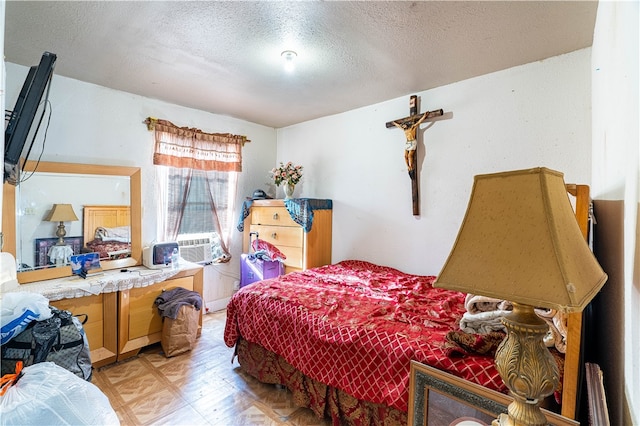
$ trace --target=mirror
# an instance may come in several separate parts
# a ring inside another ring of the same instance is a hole
[[[22,272],[18,271],[18,280],[21,284],[48,279],[60,278],[72,275],[70,265],[32,269],[30,262],[39,263],[29,251],[35,252],[35,236],[55,237],[56,226],[51,222],[43,222],[42,207],[44,203],[48,211],[52,206],[54,199],[39,202],[51,193],[62,194],[64,190],[85,192],[85,196],[76,194],[62,197],[61,203],[71,198],[78,221],[64,223],[66,230],[65,242],[69,244],[75,242],[72,238],[81,235],[85,244],[93,239],[94,235],[85,235],[82,226],[83,213],[82,206],[89,205],[130,205],[131,257],[121,259],[100,261],[103,270],[116,269],[140,264],[142,251],[141,236],[140,169],[136,167],[112,166],[65,163],[42,162],[38,163],[30,161],[25,165],[24,180],[32,171],[36,170],[33,176],[16,187],[5,183],[3,190],[3,229],[5,236],[4,250],[13,254],[19,262],[29,264],[29,269]],[[54,187],[49,190],[42,187],[45,183]]]

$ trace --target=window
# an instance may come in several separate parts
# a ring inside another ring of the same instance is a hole
[[[157,166],[160,199],[166,201],[159,204],[159,230],[158,235],[163,235],[162,240],[176,240],[180,241],[195,240],[200,244],[207,240],[211,243],[212,260],[217,263],[230,260],[230,254],[227,248],[229,240],[233,227],[234,202],[236,194],[237,172],[207,172],[200,170],[180,169],[164,166]]]
[[[247,142],[246,137],[227,134],[208,134],[197,129],[178,127],[167,121],[148,118],[146,122],[149,128],[155,130],[154,162],[156,166],[158,189],[158,239],[167,241],[180,240],[200,240],[205,236],[211,243],[213,261],[226,262],[231,258],[227,247],[233,222],[234,201],[236,197],[237,176],[241,169],[241,150],[243,143]]]

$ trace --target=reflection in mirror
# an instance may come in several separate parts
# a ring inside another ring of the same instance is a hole
[[[59,242],[56,233],[59,223],[44,220],[54,204],[70,204],[78,220],[63,221],[65,229],[64,242],[75,252],[78,245],[80,251],[90,251],[85,245],[95,237],[89,232],[83,231],[84,211],[89,206],[100,212],[96,207],[113,206],[120,213],[126,210],[131,252],[124,258],[113,257],[109,260],[101,261],[101,269],[108,270],[141,264],[141,241],[140,168],[134,167],[44,162],[37,163],[30,161],[24,167],[23,180],[17,187],[5,184],[3,188],[3,228],[5,235],[4,251],[10,252],[16,257],[18,264],[24,264],[17,276],[21,284],[49,279],[71,276],[71,267],[65,262],[55,263],[49,255],[52,244]],[[91,226],[103,223],[111,224],[108,218],[105,222],[93,221]],[[45,256],[37,249],[36,244],[42,245]],[[31,177],[29,172],[38,169]],[[56,255],[62,250],[54,249]],[[61,251],[68,254],[66,249]]]
[[[85,219],[84,208],[88,205],[130,205],[129,176],[80,175],[61,173],[48,173],[36,172],[16,188],[16,258],[19,271],[23,271],[58,266],[69,265],[69,256],[88,251],[86,244],[94,239],[94,234],[84,235],[83,226]],[[62,221],[65,230],[64,245],[59,244],[56,234],[60,221],[47,221],[47,216],[54,204],[69,204],[76,216],[75,220]]]

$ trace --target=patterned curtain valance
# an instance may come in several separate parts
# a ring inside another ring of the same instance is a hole
[[[245,142],[249,142],[246,136],[234,135],[227,133],[207,133],[195,128],[179,127],[166,120],[148,118],[145,122],[150,130],[155,131],[155,143],[153,163],[159,165],[209,171],[229,171],[242,172],[242,147]]]

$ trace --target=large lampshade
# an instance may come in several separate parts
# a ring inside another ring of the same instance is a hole
[[[548,330],[548,325],[534,313],[535,306],[568,312],[582,311],[603,285],[607,278],[585,241],[576,220],[561,173],[544,168],[531,169],[476,176],[466,214],[451,252],[434,286],[513,302],[513,311],[501,319],[508,333],[496,352],[495,361],[498,372],[514,398],[507,411],[494,421],[493,425],[505,426],[526,425],[546,425],[547,421],[540,408],[540,402],[557,388],[560,375],[555,361],[544,344],[543,338]]]
[[[73,209],[71,204],[54,204],[50,211],[44,219],[46,221],[59,222],[56,233],[58,240],[57,245],[61,246],[66,244],[64,242],[64,237],[66,233],[64,222],[69,221],[77,221],[78,219]]]
[[[78,219],[73,209],[71,204],[54,204],[52,208],[44,220],[46,221],[61,222],[77,221]]]
[[[562,173],[545,168],[531,169],[476,176],[468,208],[453,248],[434,286],[502,299],[533,306],[560,310],[566,312],[582,311],[603,285],[607,278],[585,241],[578,226],[566,189]]]

